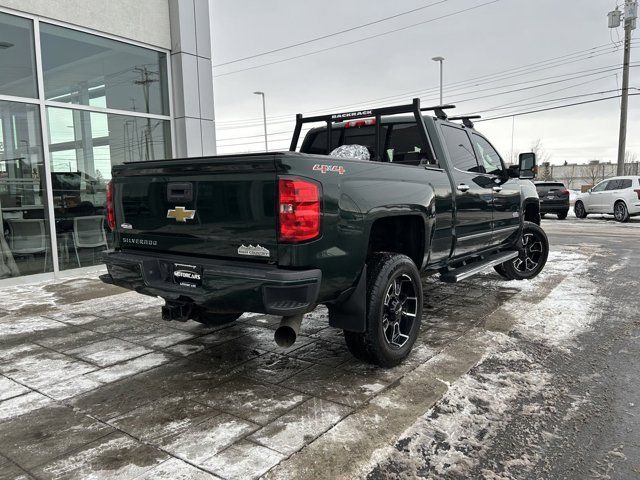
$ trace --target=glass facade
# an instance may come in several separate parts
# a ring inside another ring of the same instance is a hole
[[[109,247],[112,239],[105,220],[106,186],[111,178],[111,166],[126,162],[170,158],[172,154],[168,95],[167,54],[46,22],[0,12],[0,161],[0,279],[90,266],[100,264],[100,252]],[[37,41],[40,46],[40,56],[36,55]]]
[[[0,235],[0,279],[4,278],[52,271],[52,263],[49,233],[48,212],[44,186],[45,177],[39,107],[35,105],[15,102],[0,101],[0,222],[2,226],[2,235]]]
[[[60,102],[87,105],[112,109],[127,110],[168,116],[166,54],[57,26],[41,23],[40,34],[43,65],[45,99]]]
[[[0,12],[0,93],[18,97],[37,98],[36,68],[33,27],[33,21]]]

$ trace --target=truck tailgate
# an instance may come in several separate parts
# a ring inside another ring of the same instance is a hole
[[[114,176],[115,201],[120,207],[116,215],[121,248],[162,251],[196,256],[236,258],[274,262],[277,253],[276,180],[275,160],[273,156],[218,157],[193,161],[175,161],[144,165],[124,165]]]

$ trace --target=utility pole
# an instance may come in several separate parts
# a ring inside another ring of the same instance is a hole
[[[445,58],[441,56],[436,56],[438,57],[433,57],[432,60],[436,62],[439,62],[440,78],[440,87],[439,91],[440,95],[440,105],[444,105],[443,100],[443,63],[445,59]]]
[[[252,92],[258,96],[259,94],[262,98],[263,114],[264,132],[265,152],[268,152],[268,140],[267,125],[266,106],[265,93],[261,91]]]
[[[628,109],[629,73],[631,45],[631,32],[636,28],[637,10],[637,0],[625,0],[624,13],[620,12],[617,8],[608,14],[609,24],[609,28],[617,28],[621,23],[621,17],[624,16],[624,25],[625,35],[624,48],[623,75],[621,99],[620,126],[617,165],[617,176],[624,175],[624,168],[626,149],[627,119]]]
[[[140,74],[140,79],[134,81],[134,84],[141,85],[143,88],[143,92],[145,104],[145,113],[150,113],[150,84],[160,81],[151,77],[153,76],[158,76],[157,72],[150,71],[145,65],[141,67],[135,67],[134,70]],[[151,144],[151,119],[147,117],[146,121],[147,123],[145,135],[145,147],[146,155],[145,160],[151,160],[155,159],[154,151]]]

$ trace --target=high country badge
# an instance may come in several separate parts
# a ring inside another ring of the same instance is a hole
[[[269,250],[259,245],[254,246],[252,245],[246,246],[242,244],[237,251],[239,255],[267,257],[271,256]]]

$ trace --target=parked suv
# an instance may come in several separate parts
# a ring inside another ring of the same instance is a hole
[[[605,180],[599,183],[585,193],[578,196],[574,207],[575,216],[579,218],[586,218],[588,214],[613,214],[616,220],[620,222],[627,222],[631,216],[635,216],[640,215],[640,177],[634,176],[623,176]]]
[[[570,206],[570,193],[562,182],[542,181],[534,182],[540,201],[540,212],[542,217],[548,213],[557,215],[558,219],[563,220],[567,217]]]

